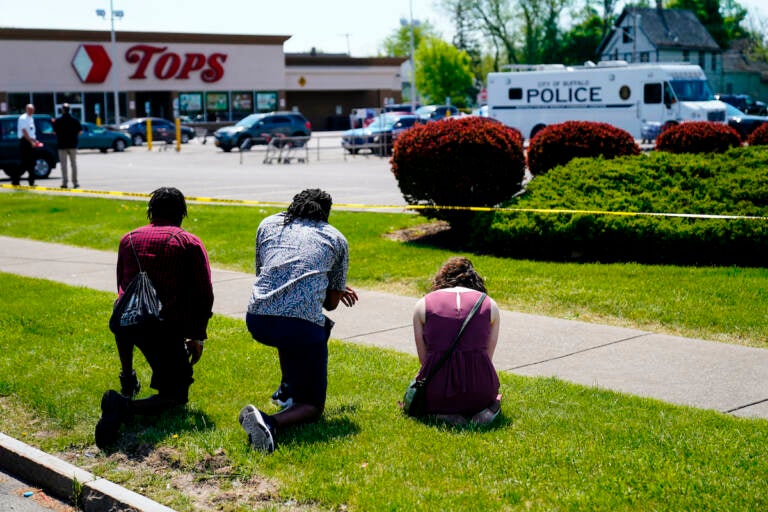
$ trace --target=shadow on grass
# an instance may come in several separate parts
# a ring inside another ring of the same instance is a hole
[[[297,428],[289,428],[278,431],[278,441],[280,445],[285,446],[303,444],[309,444],[326,443],[333,439],[337,439],[354,436],[360,432],[360,427],[348,418],[344,418],[326,419],[322,418],[318,421],[310,424],[304,424]]]
[[[122,426],[120,432],[120,437],[117,442],[106,450],[108,454],[119,452],[124,453],[129,459],[138,460],[143,460],[154,450],[156,445],[161,443],[165,440],[185,432],[196,431],[214,430],[216,425],[207,414],[196,410],[191,410],[186,407],[177,407],[158,416],[138,415],[128,419]]]
[[[482,425],[473,423],[469,423],[461,425],[453,424],[439,419],[433,416],[428,416],[421,418],[412,418],[413,420],[428,426],[436,427],[447,432],[463,433],[467,431],[481,433],[494,431],[503,429],[512,425],[513,421],[512,417],[507,417],[502,410],[499,413],[495,420],[489,424]]]

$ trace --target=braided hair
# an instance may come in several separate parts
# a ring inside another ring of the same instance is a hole
[[[457,287],[463,287],[476,290],[482,292],[487,292],[483,278],[477,273],[469,259],[464,257],[452,257],[445,262],[433,279],[432,287],[432,291],[448,288]]]
[[[152,192],[148,205],[147,214],[148,219],[152,224],[156,221],[166,221],[171,223],[176,226],[181,226],[182,221],[187,215],[187,208],[184,196],[181,191],[173,187],[160,187]]]
[[[332,204],[332,197],[326,192],[319,189],[306,189],[295,195],[292,202],[286,210],[284,220],[284,225],[288,225],[294,220],[298,218],[327,222],[329,217]]]

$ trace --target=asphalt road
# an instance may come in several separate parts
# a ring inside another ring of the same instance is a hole
[[[0,511],[7,512],[75,512],[76,509],[59,500],[52,498],[39,488],[30,486],[5,472],[0,469]]]
[[[402,206],[406,204],[390,170],[389,159],[373,156],[352,156],[341,149],[339,133],[321,132],[313,135],[306,150],[291,154],[308,160],[305,164],[292,159],[289,163],[264,163],[266,146],[256,146],[250,151],[225,153],[214,146],[212,137],[203,145],[201,139],[195,139],[176,152],[174,145],[156,144],[150,152],[146,146],[132,147],[121,153],[109,152],[105,154],[95,150],[79,150],[78,155],[78,179],[81,189],[92,190],[148,193],[160,186],[176,186],[188,197],[203,197],[280,202],[290,202],[294,194],[306,188],[320,188],[330,192],[335,204],[391,205]],[[52,172],[48,180],[37,180],[37,186],[58,187],[61,182],[60,164]],[[2,176],[0,182],[9,183],[7,176]]]

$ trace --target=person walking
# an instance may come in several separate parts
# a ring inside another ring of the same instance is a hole
[[[188,392],[193,381],[193,367],[201,358],[214,299],[207,251],[199,238],[181,228],[183,218],[187,216],[187,208],[184,196],[177,188],[161,187],[153,192],[149,201],[147,214],[150,224],[133,230],[122,237],[119,247],[117,265],[117,286],[120,297],[141,269],[148,274],[156,290],[161,303],[161,321],[148,330],[130,335],[114,334],[122,371],[120,375],[121,391],[109,390],[102,395],[101,406],[102,413],[95,430],[96,445],[103,449],[117,441],[120,425],[132,414],[157,415],[188,402]],[[146,359],[152,371],[150,386],[159,393],[142,399],[134,399],[140,390],[140,384],[133,367],[134,347],[138,347]]]
[[[28,180],[29,186],[34,186],[35,182],[34,168],[35,164],[35,148],[41,146],[36,137],[36,129],[33,116],[35,111],[34,104],[27,104],[25,108],[25,113],[18,118],[17,125],[17,133],[19,138],[19,142],[21,166],[21,171],[12,175],[12,185],[20,185],[20,178],[26,170],[28,174]]]
[[[274,451],[277,428],[314,421],[322,415],[326,399],[327,381],[328,341],[333,323],[322,310],[334,310],[340,302],[349,308],[358,301],[357,293],[346,285],[349,256],[348,242],[342,233],[328,223],[332,200],[330,194],[318,189],[306,189],[295,196],[286,211],[265,218],[259,225],[256,240],[256,275],[246,317],[247,328],[256,341],[277,349],[282,373],[281,384],[272,398],[286,407],[275,415],[268,415],[251,404],[246,405],[239,414],[239,422],[248,435],[252,448],[266,452]]]
[[[56,134],[59,159],[61,163],[62,179],[61,188],[68,188],[68,159],[71,164],[72,170],[72,183],[74,188],[79,188],[77,164],[77,151],[79,134],[82,132],[82,126],[80,122],[70,114],[70,104],[64,103],[61,108],[63,113],[58,117],[54,119],[53,128]]]

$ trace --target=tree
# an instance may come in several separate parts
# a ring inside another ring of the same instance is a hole
[[[415,53],[416,69],[416,85],[422,96],[434,103],[442,103],[446,98],[450,98],[451,104],[460,107],[465,107],[468,103],[467,98],[471,93],[474,83],[474,79],[470,64],[470,59],[467,53],[436,37],[423,39]]]
[[[410,24],[400,24],[402,25],[383,41],[382,46],[384,55],[395,57],[406,57],[410,56],[411,47],[410,38]],[[413,29],[414,49],[418,47],[424,38],[432,37],[436,37],[434,28],[427,22],[419,23],[414,23]]]
[[[567,64],[583,64],[585,61],[597,59],[595,53],[605,34],[605,30],[604,18],[600,16],[594,8],[587,6],[580,17],[584,19],[575,25],[562,35],[561,51],[562,63]]]
[[[741,22],[745,19],[747,12],[736,0],[723,0],[722,5],[720,0],[672,0],[667,7],[678,9],[688,9],[694,13],[721,48],[728,48],[732,40],[742,36],[746,33],[740,26]]]
[[[476,19],[470,15],[471,0],[442,0],[441,7],[454,22],[455,31],[453,39],[453,43],[456,48],[466,52],[470,58],[470,64],[474,77],[475,84],[469,93],[470,98],[475,98],[483,84],[487,71],[484,66],[485,61],[479,40],[481,36],[480,26]]]

